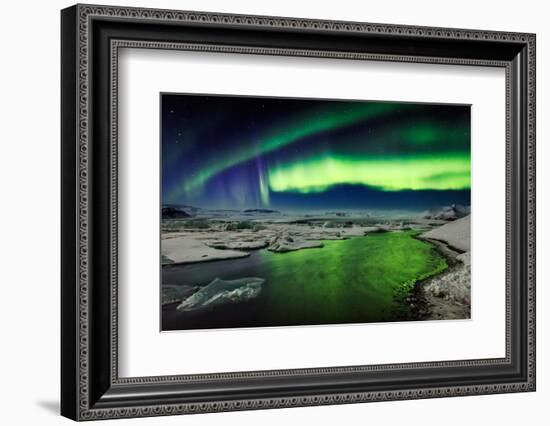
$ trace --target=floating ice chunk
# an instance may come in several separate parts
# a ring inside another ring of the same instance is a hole
[[[265,281],[264,279],[255,277],[247,277],[234,280],[222,280],[217,278],[183,301],[177,306],[177,310],[182,311],[194,311],[222,304],[232,303],[236,303],[250,300],[258,296],[261,291],[262,285]]]
[[[280,235],[274,238],[271,242],[268,248],[269,251],[282,253],[292,251],[308,248],[320,248],[325,246],[321,241],[314,241],[299,239],[297,235],[290,236],[286,234],[284,235]]]
[[[206,245],[212,248],[224,250],[228,249],[233,250],[248,250],[259,249],[267,247],[268,243],[264,240],[256,240],[258,241],[250,240],[245,240],[241,241],[220,241],[206,242]]]
[[[161,242],[161,247],[163,259],[163,264],[167,263],[182,264],[208,261],[215,260],[229,259],[245,257],[249,256],[249,253],[241,250],[220,250],[207,246],[204,242],[199,240],[200,233],[194,233],[194,236],[186,235],[176,235],[168,237],[166,235]]]

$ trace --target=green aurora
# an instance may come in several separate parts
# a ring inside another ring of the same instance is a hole
[[[271,169],[269,173],[269,188],[274,191],[290,191],[302,193],[322,192],[334,185],[343,184],[360,184],[385,191],[416,190],[430,189],[443,190],[453,189],[457,190],[470,188],[470,157],[465,153],[446,153],[445,156],[431,155],[421,155],[370,157],[363,158],[329,155],[289,164]]]
[[[266,130],[265,134],[259,139],[257,144],[242,144],[232,142],[228,143],[233,146],[238,145],[240,149],[233,150],[223,156],[217,156],[206,162],[202,167],[192,178],[182,182],[169,194],[168,198],[177,199],[182,193],[192,193],[203,186],[209,179],[234,166],[259,156],[264,155],[291,144],[320,133],[348,126],[363,121],[376,118],[385,114],[389,114],[399,108],[403,108],[403,104],[381,103],[360,103],[343,103],[331,108],[320,109],[303,115],[280,127],[275,126]],[[268,201],[268,196],[264,195],[263,199]]]
[[[163,202],[210,206],[215,208],[280,207],[297,200],[294,195],[327,193],[341,186],[353,186],[381,192],[422,191],[469,191],[471,185],[469,108],[465,106],[443,106],[423,104],[383,102],[327,101],[286,99],[189,96],[188,105],[175,101],[174,105],[189,109],[180,122],[189,123],[189,129],[181,128],[176,120],[163,131],[163,148],[170,154],[163,158]],[[211,127],[204,116],[204,111],[211,110]],[[177,140],[173,142],[170,131]]]

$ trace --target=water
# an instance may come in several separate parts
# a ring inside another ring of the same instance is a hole
[[[274,253],[264,250],[252,251],[250,257],[186,265],[164,266],[163,271],[163,283],[170,285],[204,286],[216,278],[228,280],[246,277],[260,277],[266,280],[259,297],[246,303],[230,304],[207,311],[195,312],[180,312],[175,309],[177,304],[163,306],[163,330],[240,327],[356,323],[395,321],[405,319],[409,308],[403,300],[414,281],[442,271],[447,267],[445,259],[428,243],[415,239],[415,231],[376,234],[347,240],[325,241],[323,248],[307,249],[286,253]]]

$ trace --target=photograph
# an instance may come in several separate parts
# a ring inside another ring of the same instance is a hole
[[[42,113],[32,118],[42,134],[60,133],[60,149],[46,149],[51,138],[31,138],[39,150],[29,156],[29,142],[3,144],[25,151],[24,162],[6,155],[12,168],[23,171],[32,191],[22,190],[18,178],[8,180],[20,198],[12,228],[21,250],[10,248],[23,263],[14,276],[25,277],[30,264],[44,292],[28,321],[29,328],[8,327],[14,334],[36,336],[18,355],[57,341],[49,359],[40,363],[59,402],[60,415],[76,421],[170,416],[210,413],[265,424],[280,423],[280,408],[324,406],[332,424],[357,409],[343,405],[369,403],[368,419],[387,423],[389,408],[396,423],[435,424],[452,411],[461,425],[477,421],[479,411],[497,413],[496,421],[503,425],[536,419],[546,395],[537,388],[541,374],[536,337],[548,321],[537,321],[537,263],[548,251],[536,251],[541,231],[535,216],[548,217],[536,192],[547,187],[537,176],[537,79],[545,70],[536,49],[550,40],[547,22],[530,6],[472,11],[457,7],[452,13],[402,2],[400,9],[383,3],[349,9],[340,4],[327,11],[293,2],[292,7],[210,5],[203,10],[163,8],[163,4],[124,6],[88,4],[61,5],[61,21],[43,9],[31,23],[53,41],[51,53],[43,42],[33,44],[36,55],[16,55],[17,61],[46,62],[59,55],[42,95],[20,67],[5,67],[23,77],[8,87],[19,100],[25,79]],[[50,254],[55,236],[22,238],[20,223],[36,223],[36,211],[50,213],[57,226],[40,227],[58,233],[58,259],[38,257],[45,265],[28,263],[29,241],[48,248],[33,251]],[[51,173],[58,197],[36,189],[43,164]],[[10,109],[16,112],[14,142],[30,120],[16,99]],[[41,396],[40,380],[31,383],[41,409],[53,410],[55,394]],[[56,309],[56,337],[35,330]],[[59,273],[60,293],[41,284],[48,268]],[[21,319],[20,294],[12,295],[10,317]],[[9,389],[30,384],[16,376]],[[429,420],[424,399],[435,399]],[[32,411],[15,404],[14,417]]]
[[[435,320],[468,320],[471,312],[470,241],[471,185],[471,140],[470,105],[457,104],[199,94],[160,93],[161,184],[160,217],[161,331],[375,323]]]

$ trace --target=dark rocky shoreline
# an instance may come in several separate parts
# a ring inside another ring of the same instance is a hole
[[[437,275],[416,283],[406,301],[409,305],[410,310],[408,320],[471,319],[471,286],[470,253],[454,246],[451,242],[421,235],[416,237],[432,244],[438,252],[446,258],[449,268]],[[469,232],[469,217],[464,226],[464,232]]]

